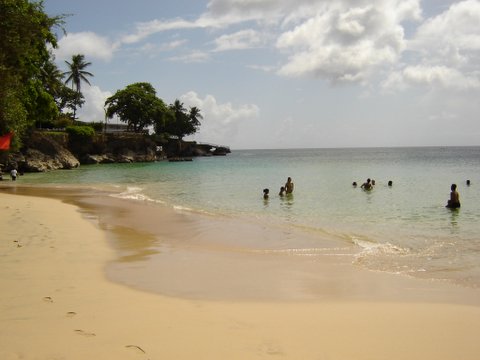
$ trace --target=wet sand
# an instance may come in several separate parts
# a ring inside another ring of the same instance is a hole
[[[48,194],[39,189],[7,188],[0,189],[0,227],[1,231],[0,286],[0,359],[83,359],[87,358],[144,359],[250,359],[272,357],[291,359],[476,359],[480,357],[480,345],[477,340],[480,323],[479,290],[364,270],[351,264],[342,253],[356,250],[324,241],[325,252],[314,259],[285,255],[281,244],[272,250],[270,236],[301,236],[277,228],[278,234],[262,231],[262,224],[247,224],[229,219],[210,219],[143,204],[137,204],[86,192],[55,191],[63,201],[35,196]],[[298,240],[308,244],[309,236]],[[248,237],[245,243],[237,242],[242,237]]]

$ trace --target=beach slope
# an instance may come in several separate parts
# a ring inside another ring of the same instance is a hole
[[[108,281],[105,276],[105,265],[114,259],[115,253],[108,245],[105,233],[81,214],[75,206],[66,204],[58,200],[0,193],[0,360],[23,359],[189,359],[261,359],[270,358],[293,359],[391,359],[480,359],[480,307],[451,304],[403,302],[366,302],[344,301],[333,302],[211,301],[177,299],[135,290]]]

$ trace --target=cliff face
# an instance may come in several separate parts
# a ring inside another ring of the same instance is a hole
[[[32,133],[29,138],[25,140],[25,145],[21,152],[9,154],[8,159],[3,159],[3,163],[6,163],[5,170],[15,168],[24,172],[42,172],[60,169],[73,169],[82,164],[125,162],[143,162],[156,160],[156,144],[147,137],[135,134],[121,135],[109,135],[99,134],[91,139],[70,139],[66,133],[49,133],[36,131]]]
[[[32,133],[28,139],[26,139],[24,147],[20,153],[9,154],[8,158],[0,159],[0,163],[6,164],[4,171],[14,168],[24,172],[41,172],[59,169],[73,169],[82,164],[150,162],[166,158],[181,158],[199,156],[225,155],[231,151],[226,147],[182,141],[177,139],[171,139],[157,144],[152,138],[143,134],[124,133],[112,134],[97,134],[92,138],[74,138],[63,132],[47,132],[37,131]]]
[[[66,148],[62,144],[63,139],[59,137],[58,141],[35,131],[26,142],[26,146],[23,152],[15,154],[10,158],[11,167],[15,167],[21,171],[30,172],[41,172],[59,169],[70,169],[78,167],[80,163],[76,157]]]
[[[79,158],[82,164],[107,163],[120,162],[118,163],[133,162],[149,162],[157,160],[157,146],[155,142],[148,137],[141,134],[100,134],[95,137],[91,143],[81,144],[70,142],[69,146],[77,157]]]

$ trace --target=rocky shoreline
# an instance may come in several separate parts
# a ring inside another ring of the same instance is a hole
[[[83,164],[126,163],[141,162],[149,162],[173,159],[186,159],[198,156],[210,156],[225,155],[231,152],[228,147],[209,144],[201,144],[176,139],[158,140],[149,135],[132,133],[97,134],[91,139],[72,139],[64,132],[33,131],[26,140],[23,148],[18,152],[0,153],[0,162],[3,166],[4,172],[14,168],[21,172],[42,172],[60,169],[74,169]]]

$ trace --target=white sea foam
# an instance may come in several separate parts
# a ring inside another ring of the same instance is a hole
[[[173,205],[173,210],[179,213],[192,213],[205,215],[212,216],[219,216],[219,215],[212,212],[207,211],[203,209],[198,209],[180,205]]]
[[[351,238],[353,243],[361,248],[363,250],[356,256],[361,257],[365,255],[395,255],[393,254],[401,255],[405,255],[409,253],[408,249],[403,248],[392,244],[387,242],[388,243],[379,243],[363,239],[353,236]]]
[[[194,212],[194,209],[187,207],[179,205],[174,205],[173,208],[175,211],[180,212]]]
[[[154,200],[142,193],[143,188],[137,187],[127,187],[127,190],[123,192],[117,194],[113,194],[110,196],[125,199],[136,200],[141,201],[148,201],[152,202],[156,200]]]
[[[253,252],[265,254],[276,254],[294,256],[310,257],[323,256],[352,256],[352,254],[348,252],[350,248],[335,247],[337,248],[330,248],[299,248],[277,249],[273,249],[253,250]]]

